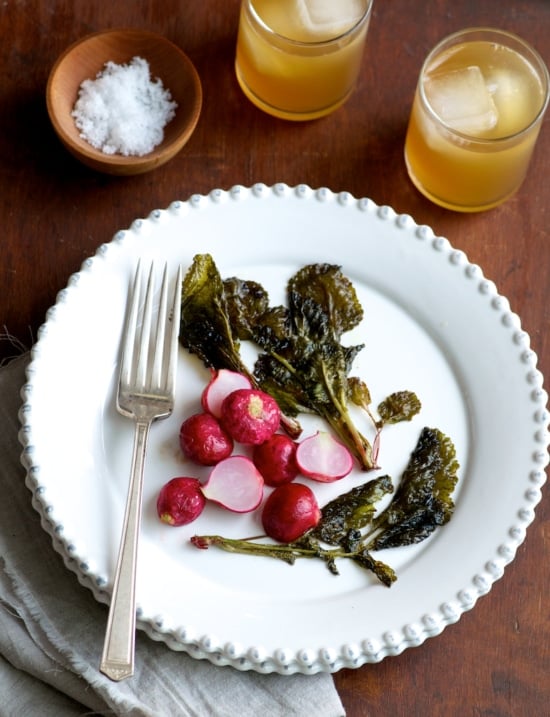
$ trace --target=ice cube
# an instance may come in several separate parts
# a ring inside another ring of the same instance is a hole
[[[434,110],[445,123],[458,131],[475,136],[482,135],[494,128],[498,121],[498,112],[490,92],[485,83],[483,75],[479,67],[474,65],[467,68],[427,75],[424,81],[424,88],[429,102]]]
[[[499,137],[520,131],[530,123],[535,113],[533,100],[536,90],[531,82],[526,81],[526,76],[510,68],[502,68],[494,67],[487,78],[487,85],[499,112]]]
[[[364,0],[296,0],[297,11],[299,20],[306,32],[313,37],[328,39],[339,35],[345,32],[356,24],[364,13]]]

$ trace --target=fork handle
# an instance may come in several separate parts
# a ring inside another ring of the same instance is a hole
[[[136,611],[135,593],[138,539],[140,530],[142,499],[143,477],[147,440],[151,421],[137,419],[135,426],[134,441],[129,490],[126,504],[123,528],[117,563],[104,644],[100,667],[101,672],[114,681],[119,681],[133,675],[134,669]]]

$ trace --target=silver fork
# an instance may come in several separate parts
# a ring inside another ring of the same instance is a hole
[[[116,403],[119,413],[136,421],[129,487],[109,613],[100,670],[112,680],[119,681],[132,675],[134,670],[136,607],[135,594],[138,539],[140,528],[143,478],[147,441],[151,425],[154,420],[168,417],[173,412],[180,314],[181,266],[178,271],[172,303],[168,304],[167,267],[164,267],[158,311],[155,318],[153,308],[153,296],[155,288],[154,265],[150,268],[145,298],[142,302],[142,271],[138,263],[134,281],[123,341],[120,374]]]

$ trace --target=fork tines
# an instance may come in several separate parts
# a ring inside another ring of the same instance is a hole
[[[156,288],[154,262],[150,267],[145,288],[145,295],[143,299],[143,282],[141,260],[137,267],[133,283],[130,308],[128,313],[121,362],[119,389],[141,395],[162,393],[168,397],[173,396],[177,354],[177,336],[179,332],[180,310],[181,266],[178,271],[172,301],[168,304],[168,266],[164,265],[155,320],[154,303]]]

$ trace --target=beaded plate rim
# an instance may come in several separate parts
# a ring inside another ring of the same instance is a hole
[[[446,238],[435,235],[430,227],[416,224],[409,215],[396,213],[391,207],[378,205],[368,198],[357,198],[345,191],[336,193],[325,187],[314,189],[305,184],[292,187],[284,183],[268,186],[259,182],[249,187],[236,185],[228,190],[216,188],[208,194],[194,194],[188,200],[173,202],[167,209],[155,210],[145,219],[136,219],[128,229],[117,232],[109,243],[101,245],[94,256],[84,261],[79,272],[70,277],[66,288],[58,294],[55,305],[50,309],[32,352],[32,359],[27,371],[27,382],[22,390],[23,405],[20,411],[20,441],[23,447],[21,460],[27,471],[26,484],[32,494],[32,504],[40,515],[43,528],[51,537],[53,546],[82,585],[91,590],[97,600],[104,603],[109,601],[107,579],[96,571],[65,531],[48,499],[48,490],[42,480],[42,467],[33,427],[35,380],[42,370],[42,358],[52,332],[66,304],[74,300],[74,295],[100,262],[106,262],[119,251],[126,251],[143,236],[172,221],[185,223],[196,212],[216,213],[216,208],[230,202],[245,206],[250,203],[268,201],[310,202],[314,205],[327,204],[364,216],[398,234],[399,242],[416,240],[423,252],[432,252],[436,262],[444,262],[460,272],[467,292],[474,292],[492,310],[497,331],[505,333],[513,360],[517,361],[518,378],[531,410],[530,439],[521,449],[525,454],[524,472],[520,478],[523,498],[515,508],[515,518],[506,528],[491,554],[486,556],[461,589],[441,602],[437,608],[418,615],[418,619],[374,635],[359,636],[358,640],[340,645],[333,643],[289,649],[283,644],[265,649],[262,645],[241,645],[237,640],[221,641],[207,633],[197,635],[181,626],[176,630],[165,627],[162,617],[138,611],[138,627],[155,640],[165,642],[170,648],[219,665],[229,665],[237,669],[279,674],[330,672],[376,662],[423,643],[427,638],[437,635],[473,607],[480,596],[487,594],[512,560],[535,516],[535,509],[541,498],[541,490],[546,479],[545,468],[548,464],[549,420],[543,376],[537,368],[537,356],[530,346],[530,336],[522,329],[520,319],[511,309],[506,298],[500,295],[494,283],[486,279],[480,267],[470,263],[464,252],[454,248]]]

